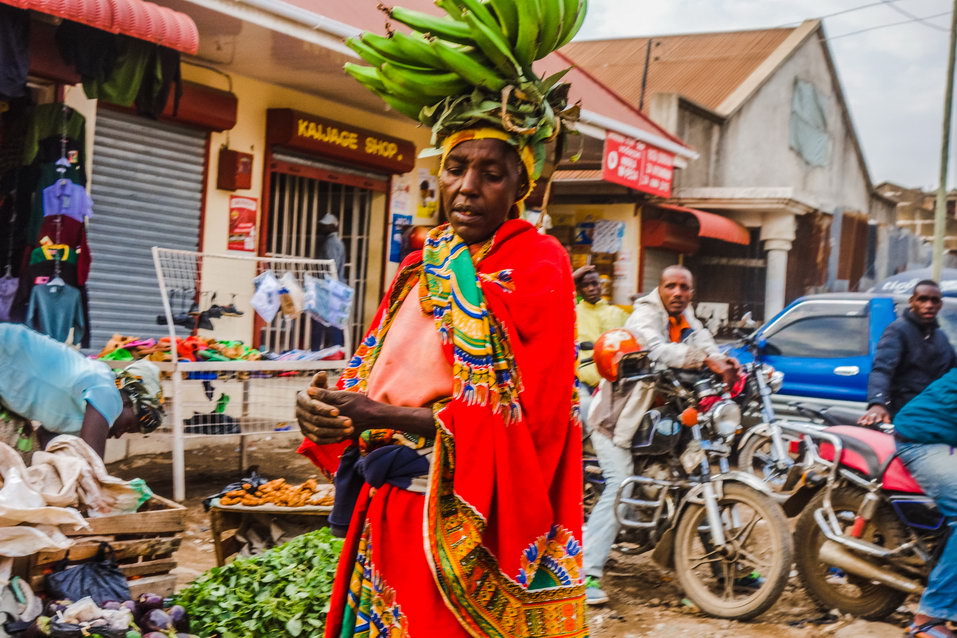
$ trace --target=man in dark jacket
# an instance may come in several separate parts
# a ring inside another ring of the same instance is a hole
[[[859,421],[859,425],[871,425],[890,422],[905,404],[957,364],[957,357],[952,346],[935,319],[942,306],[941,290],[936,282],[924,279],[916,285],[909,300],[909,308],[904,315],[888,326],[879,341],[868,383],[868,410]]]

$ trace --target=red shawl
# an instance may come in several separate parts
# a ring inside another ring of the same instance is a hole
[[[540,234],[526,221],[511,220],[496,232],[490,249],[475,267],[489,313],[506,335],[520,384],[520,418],[507,423],[502,413],[485,404],[454,398],[435,406],[437,436],[426,501],[426,548],[435,581],[450,610],[474,636],[586,636],[581,566],[582,487],[581,466],[581,431],[574,394],[575,336],[574,290],[568,257],[556,239]],[[320,447],[305,441],[299,450],[329,470],[329,459],[341,451],[342,445]],[[373,336],[397,300],[396,283],[373,320]],[[412,269],[421,269],[421,253],[413,253],[403,264],[396,282],[408,281]],[[446,356],[452,361],[452,345],[446,345]]]

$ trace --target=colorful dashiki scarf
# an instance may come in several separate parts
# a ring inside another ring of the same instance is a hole
[[[520,419],[521,411],[518,396],[521,391],[521,385],[505,333],[490,317],[468,247],[448,226],[439,232],[433,231],[427,239],[423,254],[427,295],[423,298],[431,309],[444,343],[451,343],[453,348],[453,398],[460,398],[470,404],[490,404],[494,410],[501,411],[507,421]],[[497,283],[508,291],[513,290],[509,269],[485,278]],[[476,254],[476,260],[480,260],[491,246],[491,241]]]

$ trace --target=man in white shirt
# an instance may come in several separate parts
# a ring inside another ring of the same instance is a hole
[[[733,385],[739,372],[738,361],[721,353],[713,337],[695,316],[690,304],[693,296],[693,276],[687,268],[675,265],[663,271],[657,288],[638,300],[625,326],[636,338],[642,350],[649,352],[649,358],[661,365],[674,368],[697,369],[706,367],[722,377],[729,386]],[[588,520],[584,538],[583,566],[586,577],[586,603],[594,605],[602,604],[610,600],[599,584],[603,569],[620,527],[614,512],[615,497],[621,484],[634,470],[630,446],[634,431],[644,411],[629,415],[629,428],[618,428],[610,410],[601,409],[608,399],[604,395],[611,390],[604,380],[594,401],[595,405],[588,417],[588,425],[592,431],[591,438],[605,481],[604,489]],[[654,384],[645,383],[646,398],[636,404],[647,406],[653,397]],[[630,392],[642,392],[637,386]]]

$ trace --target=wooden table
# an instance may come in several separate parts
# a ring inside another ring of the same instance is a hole
[[[245,517],[252,515],[266,515],[276,517],[312,517],[316,519],[315,529],[319,529],[328,525],[328,516],[332,508],[319,506],[295,508],[268,505],[251,507],[243,506],[220,506],[217,499],[211,506],[209,511],[210,529],[212,534],[217,566],[225,565],[226,559],[240,551],[241,547],[240,541],[236,539],[235,534],[227,533],[239,529]]]

